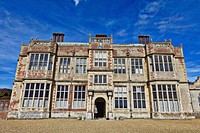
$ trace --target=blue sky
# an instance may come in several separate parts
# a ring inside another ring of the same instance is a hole
[[[65,41],[88,42],[88,33],[94,35],[98,33],[113,34],[114,39],[114,43],[125,43],[138,42],[137,36],[140,34],[149,34],[154,41],[162,41],[171,39],[174,45],[178,46],[182,43],[183,45],[187,74],[190,81],[194,81],[198,75],[200,77],[200,58],[199,60],[200,52],[200,7],[199,9],[200,0],[122,0],[47,0],[49,1],[41,0],[0,0],[0,88],[4,87],[11,88],[13,83],[17,64],[17,60],[19,53],[22,40],[27,45],[32,37],[46,40],[50,39],[53,32],[61,32],[65,33]]]

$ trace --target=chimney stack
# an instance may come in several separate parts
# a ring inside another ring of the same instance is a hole
[[[148,44],[149,42],[149,37],[151,36],[147,35],[140,35],[138,36],[139,42],[139,44]]]
[[[56,42],[63,42],[64,40],[64,35],[66,34],[62,33],[53,33],[53,41]]]

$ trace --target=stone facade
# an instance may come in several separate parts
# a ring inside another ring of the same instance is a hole
[[[36,39],[32,39],[28,45],[22,44],[17,67],[15,79],[12,91],[10,110],[8,118],[24,119],[29,118],[71,118],[94,119],[94,108],[96,107],[98,111],[97,116],[109,119],[117,119],[121,117],[126,118],[142,118],[165,119],[176,119],[193,118],[193,114],[194,105],[192,106],[182,49],[182,45],[176,47],[170,42],[153,42],[149,41],[149,36],[139,35],[139,44],[113,44],[113,37],[102,34],[94,36],[89,35],[89,43],[63,42],[64,38],[64,34],[58,33],[53,33],[53,39],[47,41]],[[198,112],[199,108],[194,108]]]
[[[191,103],[192,101],[192,106],[194,113],[194,114],[196,118],[200,118],[200,77],[198,77],[196,81],[192,83],[189,84],[190,89],[191,101],[192,99]]]

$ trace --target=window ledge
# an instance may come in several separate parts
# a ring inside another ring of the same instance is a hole
[[[109,85],[106,83],[102,83],[104,84],[98,83],[94,83],[94,85]]]

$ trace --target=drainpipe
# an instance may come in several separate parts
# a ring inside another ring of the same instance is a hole
[[[70,93],[69,97],[70,95],[69,99],[70,97],[70,104],[68,106],[69,109],[68,118],[72,117],[71,116],[72,102],[72,97],[73,83],[72,85],[73,81],[73,73],[71,75],[70,84],[70,88],[69,93]],[[74,62],[75,51],[75,49],[72,53],[72,58]],[[73,71],[74,66],[73,65],[71,71],[73,72],[74,70]]]
[[[129,89],[129,98],[130,108],[129,112],[130,110],[130,118],[132,118],[132,106],[131,101],[132,103],[131,96],[131,90],[130,81],[131,83],[130,76],[130,69],[129,60],[130,52],[128,51],[127,50],[126,54],[128,61],[127,59],[128,67],[128,81],[129,87],[128,85]]]

